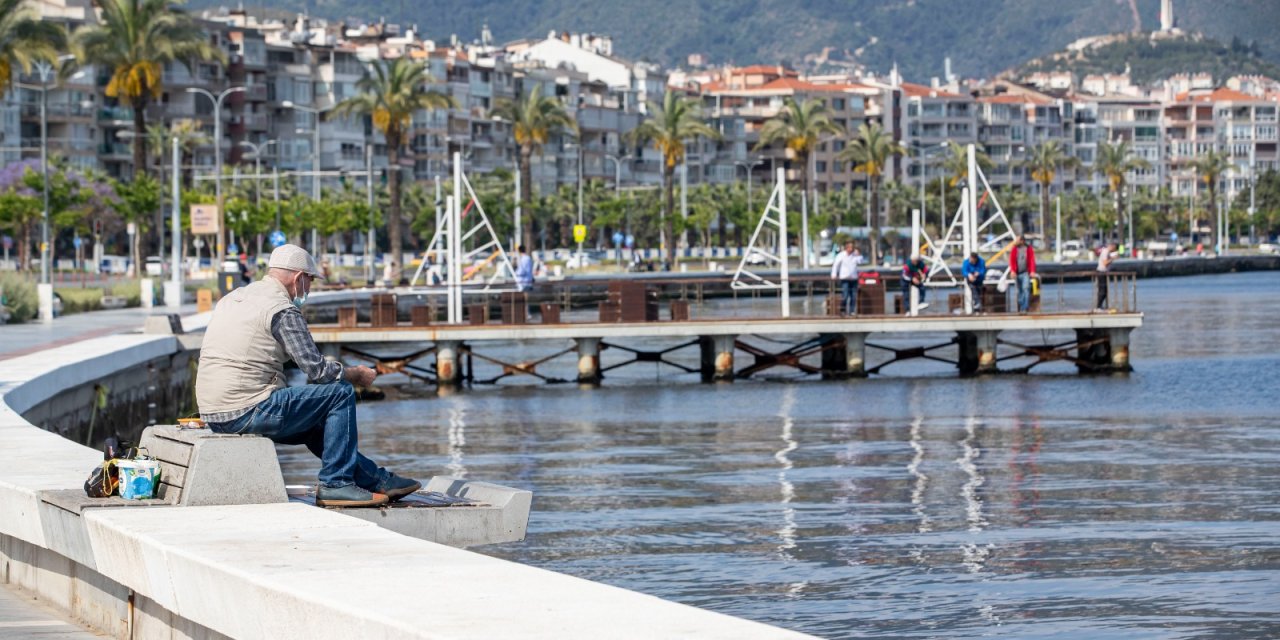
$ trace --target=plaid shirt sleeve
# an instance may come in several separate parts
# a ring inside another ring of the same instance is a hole
[[[325,359],[316,346],[300,310],[293,308],[288,308],[277,313],[272,320],[272,333],[276,340],[282,344],[287,354],[308,377],[309,382],[317,384],[326,384],[342,379],[344,368],[341,363]]]

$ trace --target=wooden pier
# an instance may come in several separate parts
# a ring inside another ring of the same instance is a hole
[[[1143,323],[1142,313],[1091,312],[1087,313],[773,318],[725,318],[631,323],[583,322],[556,324],[515,324],[355,326],[310,325],[317,344],[331,356],[347,355],[375,363],[382,373],[399,372],[447,387],[469,382],[495,382],[511,376],[529,375],[547,382],[571,382],[542,374],[537,367],[553,359],[577,353],[577,382],[595,384],[610,370],[638,362],[659,362],[689,373],[700,373],[703,381],[725,381],[746,378],[770,369],[784,367],[828,378],[856,378],[878,373],[887,365],[916,358],[952,364],[962,375],[1025,372],[1044,362],[1072,361],[1081,373],[1130,371],[1129,334]],[[534,362],[510,362],[486,347],[486,342],[535,341],[561,344],[564,348]],[[1019,331],[1070,331],[1074,338],[1050,344],[1029,344],[1002,339],[1002,333]],[[502,374],[492,379],[478,380],[464,369],[464,355],[500,366]],[[696,348],[700,351],[700,366],[694,369],[668,357],[677,350]],[[632,359],[602,368],[599,354],[606,349],[617,349],[631,354]],[[882,336],[907,337],[915,335],[923,339],[919,345],[906,348],[888,346],[878,341]],[[646,339],[672,343],[659,349],[641,349],[620,343],[624,339]],[[373,355],[367,348],[374,345],[399,346],[406,351],[395,356]],[[888,352],[890,359],[871,368],[867,364],[868,349]],[[1013,369],[1000,369],[1001,362],[1028,357],[1033,362]],[[768,339],[765,347],[745,339],[756,336]],[[431,357],[432,365],[420,368],[414,362]]]

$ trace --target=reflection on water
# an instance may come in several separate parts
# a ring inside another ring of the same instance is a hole
[[[362,449],[408,475],[458,474],[533,489],[535,499],[528,540],[479,551],[748,618],[831,637],[1280,637],[1280,381],[1280,279],[1271,273],[1143,282],[1139,298],[1148,314],[1148,326],[1134,335],[1134,374],[1114,377],[1038,376],[879,378],[847,382],[754,382],[708,385],[613,379],[595,391],[568,387],[508,388],[359,406]],[[282,459],[290,481],[308,481],[318,467],[304,450],[286,450]]]

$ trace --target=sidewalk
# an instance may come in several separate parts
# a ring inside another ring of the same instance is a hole
[[[13,640],[88,640],[108,637],[85,629],[70,620],[64,615],[26,592],[12,585],[0,584],[0,637]]]
[[[197,309],[193,303],[175,311],[162,306],[147,309],[139,307],[123,309],[96,311],[68,315],[56,318],[50,323],[35,321],[22,324],[0,325],[0,360],[26,355],[50,348],[92,338],[119,333],[127,333],[141,330],[146,318],[151,315],[164,315],[175,312],[185,316],[195,313]]]

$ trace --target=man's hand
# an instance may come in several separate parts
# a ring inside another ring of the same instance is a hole
[[[373,369],[366,366],[356,366],[352,367],[346,367],[344,371],[344,376],[347,381],[351,382],[354,386],[363,387],[371,386],[377,375]]]

